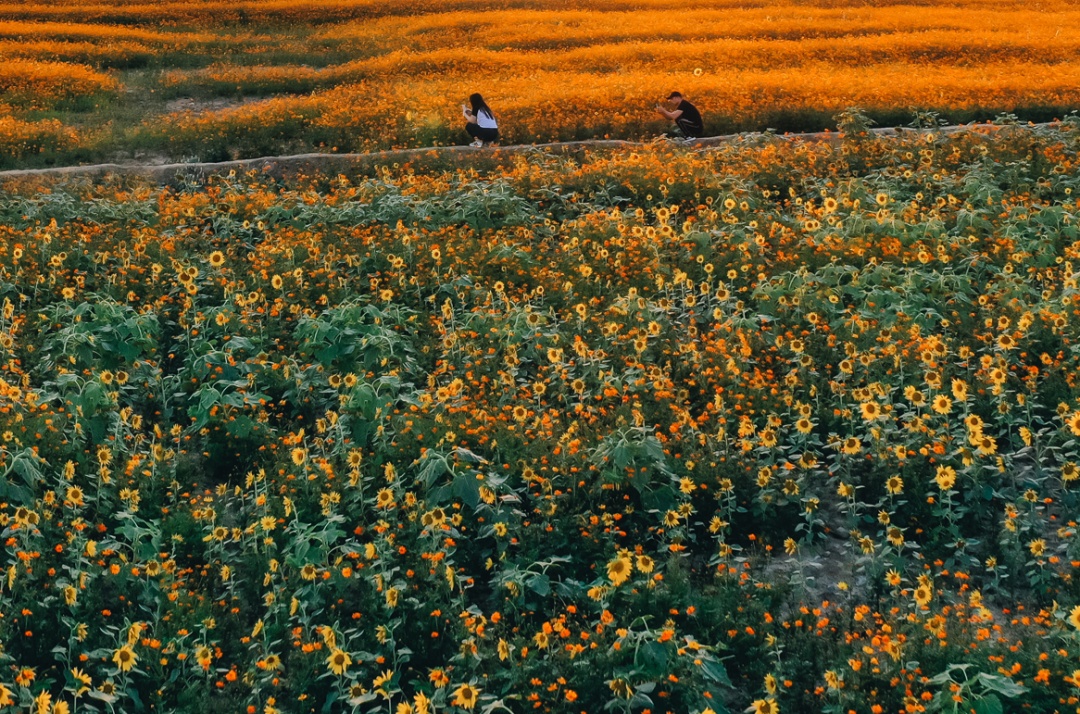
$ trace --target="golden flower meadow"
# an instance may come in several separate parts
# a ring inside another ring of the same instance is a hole
[[[0,707],[47,714],[86,711],[372,712],[784,712],[1077,711],[1080,694],[1080,472],[1078,124],[941,135],[926,130],[875,140],[849,112],[842,143],[792,143],[765,137],[702,152],[657,145],[608,154],[481,158],[469,169],[441,168],[436,157],[361,174],[276,180],[256,173],[222,175],[161,188],[128,183],[8,185],[0,201],[0,516]]]
[[[658,98],[677,88],[703,110],[708,135],[746,130],[813,131],[831,125],[831,115],[849,105],[863,106],[885,125],[898,122],[912,105],[942,112],[953,122],[988,119],[1002,111],[1022,112],[1033,121],[1060,117],[1080,101],[1080,9],[1067,1],[929,2],[907,5],[820,0],[751,6],[732,0],[572,0],[446,0],[298,2],[281,0],[121,2],[74,0],[62,3],[0,2],[0,119],[18,119],[17,131],[0,124],[0,167],[126,158],[137,152],[161,158],[214,160],[316,150],[338,152],[465,143],[459,104],[475,90],[488,98],[499,119],[504,143],[609,137],[653,137],[668,127],[652,110]],[[55,121],[69,133],[61,143]]]

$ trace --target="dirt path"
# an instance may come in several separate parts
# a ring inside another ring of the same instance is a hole
[[[152,182],[167,183],[179,176],[219,174],[233,170],[239,173],[254,170],[277,177],[289,175],[354,171],[419,160],[439,160],[445,163],[467,163],[481,157],[492,163],[533,152],[564,154],[581,154],[589,151],[647,146],[649,142],[621,140],[585,140],[579,141],[516,145],[481,149],[465,146],[427,147],[366,153],[333,154],[317,153],[265,157],[219,162],[157,164],[118,164],[112,163],[39,169],[23,169],[0,171],[0,182],[36,178],[57,178],[140,177]],[[791,141],[817,141],[838,142],[841,136],[836,132],[782,134],[746,133],[707,137],[680,144],[689,148],[707,148],[737,141],[770,138]],[[933,130],[936,134],[949,134],[967,131],[990,133],[1002,127],[989,124],[972,124],[941,127]],[[878,136],[894,136],[927,131],[897,127],[885,127],[871,130]],[[1049,126],[1053,123],[1023,125],[1033,128]]]

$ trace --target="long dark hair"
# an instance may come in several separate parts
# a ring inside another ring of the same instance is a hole
[[[488,115],[493,117],[493,114],[481,95],[478,93],[474,93],[469,98],[472,110],[474,116],[478,116],[481,110],[485,111]]]

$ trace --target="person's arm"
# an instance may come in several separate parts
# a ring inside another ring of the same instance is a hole
[[[678,110],[670,111],[666,109],[659,105],[657,105],[656,109],[658,113],[659,113],[672,120],[676,120],[683,115],[683,110]]]
[[[464,117],[467,119],[467,123],[477,123],[477,118],[475,114],[467,107],[463,106],[462,108]]]

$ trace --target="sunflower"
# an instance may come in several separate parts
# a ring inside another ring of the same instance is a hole
[[[80,696],[88,690],[92,683],[91,677],[82,670],[78,668],[73,668],[71,671],[72,676],[76,683],[76,694]],[[0,706],[4,705],[1,702]]]
[[[377,507],[383,509],[389,509],[395,506],[393,492],[389,489],[383,488],[377,493],[376,504]]]
[[[981,455],[991,455],[997,452],[997,448],[996,441],[990,436],[983,435],[978,439],[977,448],[977,452]]]
[[[936,413],[944,415],[950,412],[952,405],[952,400],[944,395],[937,395],[932,402],[932,408]]]
[[[1078,630],[1080,630],[1080,604],[1079,606],[1074,607],[1069,616],[1068,621],[1072,626]]]
[[[1066,418],[1066,424],[1075,436],[1080,436],[1080,412],[1075,412]]]
[[[862,443],[858,437],[849,437],[842,443],[842,449],[845,454],[850,455],[856,455],[861,451]]]
[[[608,576],[614,586],[618,586],[624,583],[629,578],[632,568],[631,560],[627,557],[618,557],[608,563],[607,568]]]
[[[463,684],[454,691],[452,704],[459,707],[470,710],[474,708],[477,702],[480,692],[480,690],[469,684]]]
[[[298,466],[304,464],[307,458],[307,452],[305,449],[297,447],[292,450],[291,457],[293,463]]]
[[[212,662],[213,656],[212,652],[208,646],[201,645],[196,648],[195,658],[197,662],[204,670],[208,670]]]
[[[114,652],[113,660],[121,672],[128,672],[134,667],[137,661],[137,656],[130,645],[125,645]]]
[[[964,381],[957,379],[953,379],[951,382],[951,390],[954,396],[957,400],[962,402],[967,400],[968,394],[968,386]]]
[[[924,607],[928,605],[932,598],[932,591],[927,585],[921,585],[914,590],[913,597],[915,601],[920,607]]]
[[[753,712],[753,714],[779,714],[779,708],[775,700],[771,698],[767,699],[760,699],[753,702],[749,711]]]
[[[882,410],[880,405],[876,402],[871,401],[862,403],[860,407],[861,408],[862,418],[867,421],[872,421],[882,416]]]
[[[609,688],[611,689],[615,696],[621,699],[629,699],[633,695],[633,691],[629,682],[625,679],[617,678],[608,682]]]
[[[1032,552],[1030,553],[1037,558],[1041,558],[1046,552],[1046,541],[1041,538],[1037,538],[1029,543],[1028,544],[1028,550]]]
[[[651,573],[655,566],[655,561],[650,556],[644,555],[638,555],[636,558],[636,566],[639,571],[646,574]]]
[[[394,675],[393,671],[388,669],[374,679],[372,683],[373,689],[379,689],[390,683]]]
[[[326,660],[330,671],[339,676],[343,675],[352,661],[348,653],[338,648],[333,648]]]
[[[1062,466],[1061,473],[1061,480],[1066,483],[1077,480],[1080,476],[1080,470],[1074,462],[1068,462]]]
[[[209,258],[209,262],[211,266],[215,267],[219,267],[224,264],[225,260],[224,254],[220,251],[215,251],[210,254]]]
[[[84,502],[84,494],[81,488],[73,486],[68,489],[66,495],[65,500],[76,506],[82,506]]]
[[[902,578],[900,572],[894,569],[892,569],[886,573],[886,580],[890,586],[894,587],[898,587],[901,583]]]
[[[956,472],[951,466],[939,466],[936,471],[935,480],[940,490],[944,491],[948,491],[955,485],[956,477]]]

